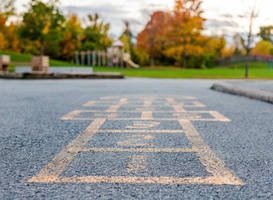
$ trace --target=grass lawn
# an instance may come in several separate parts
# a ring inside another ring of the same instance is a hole
[[[187,69],[187,70],[176,68],[156,68],[158,67],[152,68],[128,69],[113,68],[99,67],[95,67],[94,70],[96,72],[119,72],[123,74],[128,77],[139,77],[162,78],[191,78],[214,79],[243,79],[245,71],[244,70],[244,63],[237,63],[236,66],[228,66],[219,67],[211,69]],[[273,79],[273,69],[267,70],[267,63],[256,63],[250,63],[249,74],[249,79]]]
[[[138,69],[131,68],[127,69],[116,68],[106,67],[94,67],[94,72],[118,72],[123,74],[128,77],[138,77],[161,78],[191,78],[214,79],[244,79],[244,68],[245,66],[243,62],[240,63],[233,64],[231,65],[218,67],[211,69],[189,69],[185,70],[180,68],[170,67],[155,67],[153,68],[145,67]],[[251,62],[249,69],[249,79],[273,79],[273,69],[267,69],[267,63],[263,62]],[[10,52],[6,52],[0,51],[0,55],[2,54],[11,56],[11,61],[16,62],[30,62],[31,58],[31,55]],[[80,65],[76,65],[72,63],[50,59],[50,66],[63,67],[84,67]],[[14,67],[10,67],[10,69],[14,69]]]

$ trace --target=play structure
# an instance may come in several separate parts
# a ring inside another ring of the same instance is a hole
[[[107,51],[103,50],[85,51],[87,52],[81,51],[82,52],[76,51],[75,54],[75,63],[78,64],[92,66],[100,66],[119,67],[124,68],[124,67],[128,68],[129,66],[135,68],[139,68],[139,65],[133,62],[131,59],[130,53],[126,52],[124,52],[124,43],[119,40],[118,40],[113,43],[111,47],[107,48]]]

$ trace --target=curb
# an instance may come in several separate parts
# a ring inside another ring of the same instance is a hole
[[[26,73],[1,73],[0,71],[0,78],[7,79],[124,79],[124,75],[120,73],[96,73],[84,74],[64,73],[41,73],[37,72],[31,73],[24,72]]]
[[[273,93],[271,92],[261,90],[257,89],[250,88],[248,87],[240,86],[232,84],[224,83],[214,83],[211,88],[213,90],[220,91],[218,92],[228,93],[241,96],[247,97],[252,99],[256,99],[262,101],[268,102],[273,104]]]

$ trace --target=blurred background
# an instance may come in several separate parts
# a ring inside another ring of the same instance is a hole
[[[0,55],[10,55],[12,61],[28,61],[32,55],[47,55],[51,58],[50,65],[59,66],[93,66],[95,71],[118,71],[130,76],[161,77],[174,78],[234,78],[242,77],[263,78],[272,78],[273,74],[269,71],[273,66],[273,24],[270,5],[270,0],[224,0],[220,1],[214,0],[176,0],[172,1],[160,0],[142,0],[138,1],[126,0],[108,1],[110,0],[93,1],[83,0],[79,1],[59,0],[0,0]],[[95,55],[102,58],[101,62],[91,62]],[[88,55],[92,57],[88,61]]]

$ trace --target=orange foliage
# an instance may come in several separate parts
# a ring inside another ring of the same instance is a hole
[[[165,41],[164,34],[163,34],[165,26],[166,26],[168,15],[167,13],[161,11],[157,11],[151,15],[151,19],[150,20],[145,27],[144,30],[139,33],[137,39],[137,49],[145,52],[149,54],[153,51],[154,56],[157,56],[162,54],[162,46]]]
[[[174,58],[179,66],[183,61],[183,66],[186,67],[186,57],[191,55],[195,56],[204,54],[204,47],[208,39],[200,34],[203,29],[203,23],[205,19],[201,17],[202,11],[200,7],[202,2],[203,1],[197,0],[175,0],[175,6],[174,11],[169,23],[170,25],[169,29],[167,33],[167,47],[165,51],[165,54]]]

